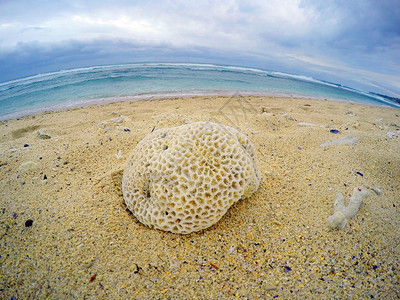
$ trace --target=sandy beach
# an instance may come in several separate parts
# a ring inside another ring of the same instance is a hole
[[[399,299],[400,292],[400,109],[319,100],[247,96],[217,97],[210,96],[121,102],[39,114],[0,122],[0,298],[5,299],[170,299],[211,299],[238,298],[245,299],[294,298],[327,299],[366,298]],[[187,235],[180,235],[148,228],[137,221],[127,210],[122,198],[121,180],[125,162],[135,145],[154,129],[177,126],[198,121],[213,121],[237,128],[254,143],[262,178],[258,191],[251,197],[235,204],[220,221],[208,229]],[[337,193],[342,193],[347,204],[353,189],[364,186],[369,193],[355,217],[349,220],[344,229],[329,229],[327,219],[333,212],[333,204]],[[353,143],[338,145],[334,142],[349,136],[353,138]]]

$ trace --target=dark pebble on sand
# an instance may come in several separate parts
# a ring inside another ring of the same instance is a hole
[[[288,272],[292,270],[291,269],[289,266],[285,266],[284,271],[284,272]]]
[[[47,178],[46,173],[43,178],[43,180],[47,180]]]
[[[124,130],[125,132],[129,132],[132,131],[128,128],[125,128]]]
[[[24,147],[29,147],[29,144],[24,144]]]
[[[337,134],[339,133],[339,130],[333,129],[329,131],[332,133]]]
[[[25,227],[31,227],[33,224],[33,220],[29,219],[25,222]]]

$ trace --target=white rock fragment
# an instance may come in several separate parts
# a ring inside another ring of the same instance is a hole
[[[266,284],[263,288],[264,290],[269,291],[275,290],[279,288],[277,287],[279,286],[267,285],[267,282],[265,280]]]
[[[122,151],[120,150],[119,149],[116,155],[115,154],[116,158],[117,159],[123,158],[122,157]]]
[[[37,134],[40,139],[50,139],[51,137],[50,135],[45,132],[41,130],[40,130],[36,132],[38,133]]]
[[[333,215],[328,217],[328,227],[332,229],[336,228],[343,229],[347,223],[348,220],[354,217],[357,213],[361,205],[364,198],[369,195],[365,187],[358,187],[353,189],[353,193],[350,199],[348,206],[346,207],[344,203],[344,198],[342,194],[338,193],[333,206]]]
[[[380,187],[374,187],[370,189],[375,192],[376,195],[381,195],[382,193],[382,191]]]
[[[105,121],[103,121],[99,123],[98,122],[97,126],[103,126],[107,124],[107,122]]]
[[[347,135],[347,136],[337,139],[333,140],[329,140],[326,142],[320,145],[322,147],[332,146],[345,145],[357,145],[359,141],[357,137],[351,135]]]
[[[289,120],[293,121],[297,121],[295,118],[286,113],[282,112],[281,115]]]
[[[21,163],[21,165],[19,167],[19,171],[24,172],[34,169],[37,167],[37,163],[36,163],[32,161],[28,161]]]
[[[130,121],[130,118],[123,115],[120,116],[115,118],[110,119],[109,121],[116,123],[120,123],[124,121]]]
[[[298,126],[311,127],[316,127],[317,125],[310,123],[305,122],[301,122],[297,124]]]
[[[396,133],[392,132],[387,132],[386,134],[388,138],[392,139],[392,138],[396,137]]]

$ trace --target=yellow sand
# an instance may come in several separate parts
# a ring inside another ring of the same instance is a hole
[[[195,97],[115,103],[41,114],[0,122],[0,299],[50,298],[55,299],[75,298],[86,299],[218,298],[243,297],[252,299],[279,296],[278,299],[301,298],[400,298],[400,248],[400,134],[389,139],[387,132],[399,133],[400,110],[335,102],[300,99],[237,96],[233,97]],[[154,129],[169,127],[200,120],[218,122],[238,128],[250,138],[256,148],[263,181],[252,198],[237,202],[217,224],[206,230],[188,235],[181,235],[150,229],[141,224],[126,210],[121,193],[121,173],[126,159],[138,141]],[[369,188],[370,197],[365,200],[358,213],[342,230],[329,230],[327,224],[337,192],[342,192],[347,202],[354,187],[363,185]],[[320,147],[324,142],[353,134],[360,142],[356,145]],[[37,134],[38,129],[50,135],[51,139],[40,139]],[[312,123],[317,126],[299,126],[301,122]],[[32,226],[25,227],[26,220],[33,220]],[[338,134],[330,133],[331,128],[339,130]]]

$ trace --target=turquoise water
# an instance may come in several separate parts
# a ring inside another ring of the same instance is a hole
[[[39,75],[0,84],[0,120],[12,118],[48,110],[53,110],[98,103],[110,102],[129,99],[144,99],[152,97],[198,95],[208,95],[212,94],[221,95],[244,94],[290,96],[317,98],[385,106],[399,107],[399,105],[387,101],[377,96],[308,77],[294,75],[247,68],[196,64],[134,64],[130,65],[104,66],[69,70]]]

